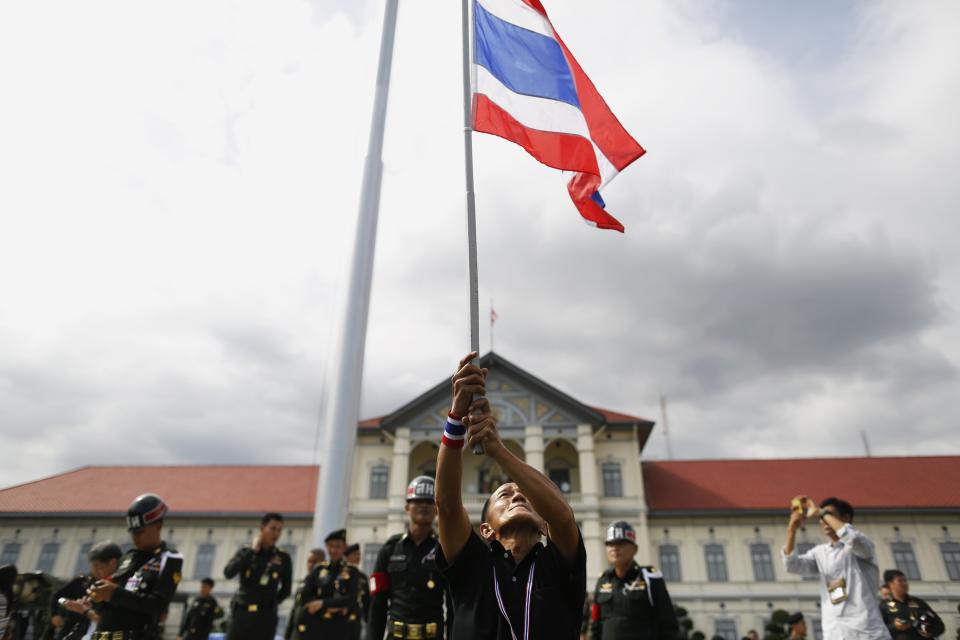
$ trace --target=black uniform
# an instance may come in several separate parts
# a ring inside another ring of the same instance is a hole
[[[546,546],[539,542],[518,565],[511,554],[496,539],[487,546],[476,532],[472,532],[452,565],[448,564],[441,548],[437,552],[437,565],[447,578],[450,586],[455,609],[452,637],[456,640],[509,640],[522,637],[528,619],[533,640],[579,640],[582,608],[586,591],[586,552],[581,534],[574,561],[568,561],[549,538]]]
[[[613,568],[608,569],[598,580],[594,594],[594,601],[590,631],[591,640],[672,640],[679,637],[679,627],[672,602],[661,573],[650,567],[641,567],[635,562],[623,578],[619,578]]]
[[[285,640],[292,640],[294,630],[298,622],[299,616],[302,609],[302,602],[305,578],[300,584],[294,596],[294,601],[290,613],[285,631],[283,636]]]
[[[944,623],[926,602],[919,598],[908,595],[905,601],[899,601],[892,597],[880,604],[881,614],[891,633],[893,640],[925,640],[919,632],[922,624],[928,635],[927,638],[936,637],[944,633],[945,629]],[[906,630],[897,630],[895,620],[901,620],[910,625]]]
[[[223,617],[224,613],[216,599],[212,597],[197,597],[192,603],[180,627],[179,635],[186,640],[207,640],[215,620]]]
[[[341,559],[335,562],[322,562],[317,565],[305,580],[297,624],[293,636],[294,640],[348,640],[350,632],[351,615],[357,620],[359,585],[358,570]],[[306,609],[306,605],[320,599],[323,603],[322,609],[311,615]]]
[[[53,633],[54,640],[79,639],[87,632],[91,621],[86,615],[70,611],[62,607],[59,603],[59,599],[78,600],[84,598],[88,588],[96,581],[89,575],[80,575],[69,581],[53,593],[51,600],[51,616],[61,616],[63,620],[63,625]]]
[[[362,625],[367,619],[369,614],[371,602],[369,579],[367,575],[357,567],[353,567],[357,569],[358,589],[357,601],[350,619],[350,636],[351,640],[360,640],[362,635]]]
[[[161,618],[167,611],[181,578],[183,559],[178,552],[167,547],[164,541],[155,549],[144,551],[133,549],[127,552],[120,561],[117,571],[109,579],[118,586],[109,601],[99,603],[94,606],[100,618],[93,640],[144,640],[154,638]]]
[[[372,599],[368,628],[368,640],[382,640],[387,629],[389,638],[419,637],[428,639],[450,637],[453,607],[446,580],[436,565],[437,535],[432,534],[418,545],[408,534],[399,534],[389,538],[379,552],[371,582]],[[446,626],[444,622],[444,604],[448,613]]]
[[[224,567],[224,576],[229,579],[239,575],[240,585],[231,602],[231,619],[227,635],[227,640],[273,640],[278,620],[277,609],[279,604],[290,595],[292,586],[292,564],[289,554],[276,547],[255,552],[250,546],[243,546]]]

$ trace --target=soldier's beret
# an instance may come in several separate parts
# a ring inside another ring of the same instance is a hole
[[[328,542],[338,540],[346,542],[346,529],[339,529],[329,533],[324,540],[324,542]]]

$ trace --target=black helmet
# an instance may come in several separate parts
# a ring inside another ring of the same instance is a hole
[[[135,499],[131,504],[127,512],[128,531],[136,531],[148,526],[162,521],[168,510],[167,506],[163,500],[158,496],[154,494],[143,494]]]
[[[433,478],[424,475],[414,478],[409,484],[406,491],[406,502],[424,500],[433,502],[435,495],[435,482]]]
[[[608,527],[605,543],[608,544],[624,541],[637,545],[636,538],[636,533],[632,525],[624,521],[620,521],[612,524]]]

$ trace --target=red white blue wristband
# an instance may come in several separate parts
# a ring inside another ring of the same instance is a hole
[[[461,420],[450,413],[445,424],[443,437],[441,443],[452,448],[461,448],[464,446],[466,430]]]

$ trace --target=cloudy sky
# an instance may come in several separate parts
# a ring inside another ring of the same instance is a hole
[[[833,2],[551,0],[546,3],[555,26],[628,129],[649,151],[603,193],[609,208],[627,227],[626,235],[587,228],[569,202],[561,177],[499,138],[476,137],[481,300],[496,300],[496,351],[585,402],[659,419],[658,396],[668,395],[674,450],[678,458],[861,455],[863,430],[875,455],[960,453],[955,416],[960,358],[960,180],[960,2]],[[352,234],[371,108],[382,0],[175,0],[160,4],[56,1],[0,5],[0,403],[0,486],[91,463],[310,462],[325,369]],[[385,153],[385,169],[362,406],[363,416],[387,413],[446,376],[468,343],[460,129],[459,2],[402,0]],[[664,457],[663,434],[654,433],[646,455]]]

